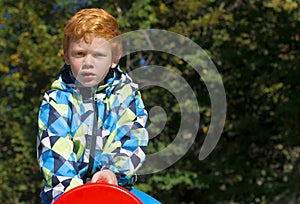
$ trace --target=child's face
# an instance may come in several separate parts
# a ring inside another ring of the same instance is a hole
[[[97,85],[103,81],[107,74],[110,68],[115,68],[118,62],[112,62],[112,56],[111,47],[109,43],[106,39],[99,37],[94,37],[90,44],[83,40],[77,41],[72,41],[70,44],[69,49],[65,59],[66,63],[71,66],[72,73],[77,80],[85,87],[91,87]]]

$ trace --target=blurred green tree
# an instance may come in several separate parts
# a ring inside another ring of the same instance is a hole
[[[238,1],[220,0],[190,0],[104,1],[65,0],[47,1],[20,0],[16,2],[5,0],[0,0],[0,116],[0,203],[40,203],[39,193],[42,182],[37,165],[35,147],[37,115],[43,92],[48,88],[63,64],[62,55],[62,31],[67,19],[78,9],[88,7],[102,7],[118,18],[122,32],[152,28],[169,30],[184,35],[200,45],[212,59],[222,75],[227,95],[227,120],[221,139],[213,153],[203,161],[198,160],[199,150],[209,127],[211,113],[209,97],[205,86],[199,75],[186,63],[177,57],[163,53],[150,51],[133,54],[121,61],[126,69],[130,70],[143,64],[164,66],[179,73],[192,87],[199,101],[201,121],[199,131],[194,145],[182,159],[167,169],[153,175],[141,176],[137,186],[165,203],[215,203],[219,202],[256,203],[296,202],[299,196],[300,170],[299,157],[300,153],[299,122],[300,109],[299,82],[300,3],[296,0]],[[163,148],[175,138],[180,119],[176,99],[167,91],[156,88],[142,90],[146,107],[162,106],[167,114],[168,121],[163,131],[149,143],[149,153],[155,152]]]

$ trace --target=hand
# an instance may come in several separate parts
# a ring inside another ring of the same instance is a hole
[[[115,174],[110,170],[106,169],[99,171],[94,174],[91,181],[93,183],[95,183],[101,180],[104,180],[110,184],[118,185],[118,181]]]

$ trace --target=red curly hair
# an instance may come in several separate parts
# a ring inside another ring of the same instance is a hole
[[[70,42],[74,40],[77,41],[82,39],[86,41],[84,42],[90,43],[94,37],[101,37],[109,40],[113,38],[117,39],[111,42],[113,60],[117,60],[121,55],[121,51],[122,47],[120,39],[121,38],[114,38],[121,35],[117,21],[114,17],[103,9],[93,8],[89,8],[87,9],[83,9],[76,13],[68,22],[64,30],[64,34],[63,49],[65,54],[67,54],[69,48]]]

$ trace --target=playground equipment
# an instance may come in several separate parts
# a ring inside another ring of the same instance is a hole
[[[120,186],[109,184],[105,182],[100,182],[96,183],[88,183],[77,187],[68,191],[58,198],[55,204],[68,204],[72,203],[81,204],[95,204],[93,203],[102,204],[143,204],[140,200],[128,190]]]

